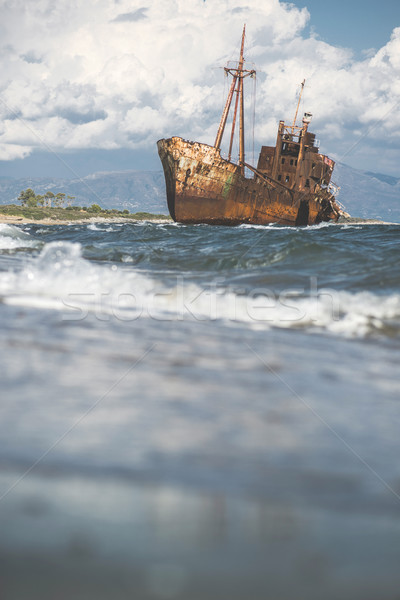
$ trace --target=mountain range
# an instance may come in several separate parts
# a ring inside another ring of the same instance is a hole
[[[165,190],[164,176],[162,171],[130,171],[106,172],[95,173],[79,179],[41,178],[14,178],[0,177],[0,204],[18,203],[17,199],[21,191],[31,187],[36,194],[44,194],[47,190],[56,193],[61,192],[74,197],[73,204],[80,206],[89,206],[93,204],[98,204],[103,208],[111,209],[115,208],[120,210],[127,209],[133,212],[143,211],[147,212],[168,214]]]
[[[144,211],[148,212],[168,214],[163,171],[131,171],[100,172],[78,179],[38,178],[14,178],[4,177],[0,178],[0,204],[16,203],[21,190],[32,188],[36,194],[43,194],[47,191],[62,192],[75,198],[73,205],[88,206],[94,203],[106,208],[128,209],[132,212]],[[340,188],[338,199],[348,213],[353,217],[376,218],[386,221],[400,223],[400,179],[382,174],[354,169],[342,163],[337,163],[334,172],[334,179]]]
[[[334,171],[333,178],[340,188],[338,199],[348,213],[355,217],[370,218],[375,218],[390,222],[400,223],[400,178],[398,178],[374,172],[357,170],[350,167],[342,163],[337,163]]]

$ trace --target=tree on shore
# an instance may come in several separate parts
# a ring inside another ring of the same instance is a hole
[[[52,202],[55,196],[53,192],[49,191],[48,190],[45,194],[44,199],[44,206],[51,208],[52,206]]]
[[[63,207],[64,201],[66,194],[64,193],[60,193],[60,192],[56,194],[54,198],[54,203],[56,207]]]
[[[61,192],[55,194],[51,191],[47,191],[44,196],[42,195],[36,195],[34,191],[30,187],[26,190],[22,190],[18,198],[22,205],[26,207],[46,207],[51,208],[54,203],[55,207],[63,208],[65,202],[66,194]],[[67,196],[67,205],[71,207],[72,201],[76,198],[72,196]]]
[[[37,206],[37,202],[35,192],[30,188],[26,190],[21,191],[20,195],[19,196],[17,200],[21,202],[22,206],[32,207]]]

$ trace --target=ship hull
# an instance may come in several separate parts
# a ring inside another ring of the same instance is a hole
[[[340,209],[336,204],[333,196],[326,190],[322,189],[313,194],[291,190],[268,181],[264,178],[256,175],[252,178],[243,176],[239,166],[222,158],[219,150],[212,146],[195,142],[190,142],[178,137],[159,140],[157,145],[165,176],[168,207],[173,220],[182,223],[203,223],[219,225],[236,225],[244,223],[259,224],[276,223],[295,226],[316,224],[325,221],[336,221],[340,215]]]

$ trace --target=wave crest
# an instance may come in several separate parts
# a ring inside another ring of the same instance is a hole
[[[20,228],[13,225],[0,223],[0,251],[12,251],[18,249],[34,248],[39,246],[40,242],[32,237],[29,233],[25,232]]]
[[[400,331],[400,296],[396,294],[383,296],[369,292],[353,293],[331,289],[312,289],[308,292],[292,290],[287,290],[277,293],[264,287],[242,290],[234,290],[223,277],[216,277],[205,284],[200,285],[181,275],[172,275],[168,280],[163,276],[137,269],[131,265],[95,264],[82,257],[82,248],[79,243],[65,242],[51,242],[45,246],[39,256],[31,260],[19,273],[9,272],[0,274],[0,293],[5,303],[62,310],[64,320],[83,320],[90,312],[102,319],[115,318],[125,321],[133,320],[140,317],[158,320],[172,320],[219,321],[228,324],[246,324],[251,327],[267,329],[274,327],[289,329],[300,329],[312,332],[324,332],[347,337],[365,337],[377,335],[398,336]]]

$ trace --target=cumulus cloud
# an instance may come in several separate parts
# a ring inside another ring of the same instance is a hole
[[[128,22],[137,21],[146,18],[146,16],[147,8],[143,7],[132,12],[120,14],[111,21],[114,22]]]
[[[255,145],[274,142],[278,119],[293,119],[298,87],[303,78],[307,79],[303,108],[315,114],[313,126],[322,142],[322,149],[341,159],[358,138],[364,136],[359,148],[373,152],[377,146],[386,145],[388,153],[397,150],[400,126],[400,28],[394,29],[391,38],[384,47],[367,55],[363,60],[355,60],[350,51],[329,45],[304,33],[310,15],[307,10],[276,0],[142,0],[95,0],[0,0],[1,19],[0,104],[0,156],[3,160],[23,157],[36,148],[50,147],[56,150],[98,148],[149,148],[162,136],[176,135],[213,143],[223,105],[224,81],[222,66],[237,56],[243,23],[247,24],[246,55],[250,67],[254,62],[258,73]],[[249,100],[248,113],[253,113]]]

